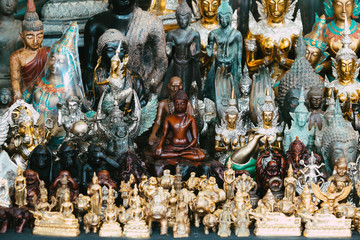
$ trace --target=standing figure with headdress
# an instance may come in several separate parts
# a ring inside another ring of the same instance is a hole
[[[223,0],[217,11],[217,16],[220,27],[211,31],[208,37],[208,44],[206,48],[208,57],[212,58],[215,54],[215,58],[205,82],[204,91],[204,96],[214,101],[216,100],[218,105],[223,99],[230,99],[230,88],[234,86],[236,99],[239,97],[239,83],[242,73],[241,67],[243,46],[241,33],[236,29],[232,27],[232,23],[233,11],[228,1],[229,0]],[[217,78],[219,67],[225,68],[221,75],[219,76],[221,81],[229,81],[226,83],[222,83],[218,82]],[[232,78],[227,78],[228,74],[231,74]]]
[[[166,98],[167,86],[171,77],[176,76],[181,77],[183,85],[183,89],[189,96],[191,84],[194,80],[196,82],[200,93],[202,88],[200,69],[200,53],[201,49],[200,36],[197,31],[190,27],[192,12],[186,1],[183,0],[176,10],[176,17],[179,28],[171,31],[167,34],[166,41],[166,51],[168,56],[172,61],[166,74],[161,94]]]
[[[248,131],[253,128],[254,128],[254,125],[251,119],[250,110],[250,95],[252,88],[252,80],[249,75],[248,69],[246,63],[245,66],[243,70],[243,74],[241,79],[240,80],[239,85],[240,95],[238,99],[238,106],[241,117],[243,121],[243,125],[246,131]]]
[[[76,23],[73,22],[61,39],[54,44],[50,52],[49,58],[45,67],[45,73],[44,77],[39,78],[23,92],[23,97],[27,102],[31,102],[35,109],[41,114],[39,125],[44,124],[45,120],[49,118],[57,118],[57,104],[62,103],[70,96],[78,96],[85,104],[84,93],[81,79],[80,66],[77,49],[78,33],[78,27]],[[64,135],[64,130],[58,127],[54,132],[54,136],[52,140],[54,145],[58,145]]]
[[[332,69],[335,80],[326,86],[327,90],[325,96],[328,100],[330,98],[333,91],[335,97],[339,99],[343,114],[345,119],[351,121],[353,117],[351,104],[357,103],[360,98],[360,84],[357,79],[359,72],[360,61],[356,53],[352,50],[351,45],[354,42],[350,36],[351,31],[349,29],[347,20],[345,19],[344,31],[343,32],[342,46],[336,54],[336,58],[332,58],[333,65]]]
[[[27,11],[24,17],[24,21],[22,23],[22,32],[19,32],[25,47],[18,50],[11,54],[10,59],[10,68],[12,88],[14,95],[14,101],[21,98],[24,91],[31,83],[34,80],[42,76],[44,68],[50,48],[41,45],[44,37],[43,23],[39,19],[39,17],[36,11],[34,0],[28,0],[27,5]]]
[[[273,0],[261,0],[256,2],[258,6],[258,11],[260,15],[260,20],[258,23],[251,12],[249,14],[249,31],[245,40],[246,52],[246,61],[251,72],[254,72],[258,70],[259,66],[264,65],[269,66],[271,73],[271,78],[276,82],[280,76],[291,67],[295,60],[289,58],[289,54],[294,50],[297,40],[302,31],[302,25],[300,11],[298,11],[295,20],[292,20],[296,6],[297,0],[271,1]],[[276,87],[278,82],[271,87]]]

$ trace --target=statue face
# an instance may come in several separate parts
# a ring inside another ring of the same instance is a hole
[[[251,91],[251,86],[247,85],[240,85],[240,90],[244,96],[249,96],[249,95]]]
[[[322,96],[312,96],[310,99],[310,105],[311,109],[312,109],[316,110],[321,108],[322,102]]]
[[[348,163],[350,162],[354,162],[356,161],[357,147],[357,141],[348,141],[346,142],[334,142],[330,148],[330,150],[327,154],[327,159],[332,162],[329,163],[331,163],[331,167],[335,166],[335,160],[341,158],[341,157],[345,157]]]
[[[343,177],[346,174],[348,169],[346,164],[340,164],[334,167],[337,169],[335,169],[339,176]]]
[[[65,55],[61,55],[56,53],[52,53],[50,56],[49,63],[49,70],[51,74],[57,76],[61,75],[62,72],[67,72],[68,68],[67,60]]]
[[[183,29],[189,26],[190,22],[190,16],[189,14],[185,14],[183,15],[177,15],[177,20],[179,27]]]
[[[132,10],[134,6],[136,1],[134,0],[110,0],[110,4],[111,4],[113,10],[117,12],[119,11],[124,12],[129,12],[129,10]]]
[[[231,14],[220,14],[218,15],[219,21],[221,28],[226,28],[231,22],[232,17]]]
[[[238,116],[234,114],[227,114],[226,117],[227,123],[227,127],[233,129],[237,128],[236,127],[236,123],[237,123]]]
[[[14,11],[15,12],[18,2],[18,0],[0,0],[0,15],[7,16],[13,15]]]
[[[266,126],[271,126],[272,124],[273,116],[273,112],[263,112],[263,124]]]
[[[270,17],[271,18],[277,22],[279,22],[283,20],[286,13],[287,8],[289,0],[267,0],[268,12],[268,14]]]
[[[180,78],[171,78],[168,86],[169,92],[171,97],[173,97],[178,90],[182,89],[183,85],[182,86],[182,82]]]
[[[110,66],[112,57],[116,54],[116,52],[119,42],[110,42],[106,44],[102,51],[102,61],[105,65],[106,66]],[[126,53],[125,49],[122,44],[120,48],[119,59],[120,57],[121,61]]]
[[[24,31],[21,33],[20,34],[23,42],[26,48],[28,48],[32,50],[35,50],[40,48],[42,44],[44,35],[43,30],[39,30],[41,31]]]
[[[207,19],[215,18],[216,16],[219,5],[219,1],[217,0],[203,0],[201,1],[200,2],[200,9],[203,11],[201,11],[204,18],[209,18]]]
[[[116,134],[119,138],[123,138],[126,137],[126,132],[127,134],[126,128],[123,126],[118,126],[116,130]]]
[[[0,89],[0,103],[3,105],[8,105],[10,103],[11,99],[11,92],[9,91],[1,91]]]
[[[79,108],[79,104],[75,101],[72,101],[68,103],[68,109],[70,113],[71,114],[75,113]]]
[[[178,113],[185,113],[187,108],[187,101],[185,100],[175,100],[174,102],[175,112]]]
[[[355,71],[356,65],[354,59],[341,59],[339,63],[339,69],[340,81],[342,80],[340,79],[347,80],[352,79],[352,77]]]
[[[333,3],[333,8],[336,19],[338,19],[342,21],[345,21],[345,17],[346,15],[349,19],[352,16],[354,8],[354,0],[334,0]]]
[[[285,122],[289,124],[291,123],[291,119],[290,112],[294,112],[296,107],[299,105],[300,91],[299,89],[294,89],[293,87],[286,95],[284,101],[284,105],[282,109],[282,115]]]
[[[321,56],[321,50],[315,47],[311,46],[308,45],[307,47],[306,54],[306,58],[313,68],[315,68],[319,61]]]
[[[298,113],[296,117],[297,117],[297,122],[300,127],[304,127],[306,125],[308,114],[306,113]]]
[[[23,143],[28,146],[31,146],[33,143],[34,131],[34,127],[32,122],[30,121],[28,122],[24,122],[20,123],[19,128],[19,133],[20,135],[23,139]]]

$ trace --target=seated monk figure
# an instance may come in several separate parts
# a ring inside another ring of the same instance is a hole
[[[188,102],[188,98],[184,90],[180,90],[173,96],[175,110],[174,114],[166,116],[164,124],[163,133],[159,144],[156,150],[155,157],[162,159],[183,159],[195,161],[201,161],[205,159],[205,154],[197,146],[198,133],[195,119],[190,114],[186,113],[187,106]],[[173,135],[169,144],[164,146],[165,141],[167,135],[171,132]],[[188,139],[187,134],[188,130],[189,130],[193,139]]]

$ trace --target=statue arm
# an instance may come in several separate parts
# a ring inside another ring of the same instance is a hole
[[[190,116],[189,116],[191,119],[191,133],[193,138],[189,145],[185,148],[190,148],[196,145],[198,138],[198,134],[196,122],[194,118]]]
[[[206,52],[209,58],[212,58],[214,53],[214,49],[215,39],[213,32],[210,32],[208,36],[208,45],[206,47]]]
[[[164,103],[163,101],[159,103],[159,108],[158,106],[156,118],[153,126],[151,134],[149,138],[149,144],[154,144],[156,137],[156,135],[159,129],[161,124],[161,120],[164,112]]]
[[[163,134],[161,138],[160,142],[156,150],[156,155],[161,155],[162,153],[163,144],[164,144],[166,137],[168,133],[169,125],[168,117],[166,117],[165,120],[163,130]]]
[[[242,68],[241,70],[242,62],[242,55],[243,45],[243,41],[241,33],[239,31],[238,36],[238,78],[239,76],[239,79],[242,74]]]
[[[174,44],[172,31],[171,33],[170,31],[166,36],[166,56],[167,54],[168,58],[172,58]]]
[[[17,100],[22,98],[21,87],[21,68],[18,52],[14,52],[10,57],[10,67],[11,83],[13,91],[14,97],[13,95],[14,102]]]
[[[197,32],[195,32],[194,42],[195,44],[195,52],[193,56],[195,59],[200,61],[201,45],[201,41],[200,34]]]

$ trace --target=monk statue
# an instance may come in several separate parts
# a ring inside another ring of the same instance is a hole
[[[199,94],[202,88],[200,70],[200,36],[197,31],[190,27],[191,16],[192,12],[186,1],[182,1],[180,5],[176,10],[176,17],[179,28],[171,31],[167,34],[166,41],[166,49],[168,57],[172,60],[166,75],[162,91],[166,91],[166,84],[172,76],[177,76],[181,78],[183,82],[183,89],[189,96],[191,84],[194,80],[197,84]]]
[[[21,40],[19,33],[21,30],[21,21],[15,20],[14,15],[18,4],[18,0],[0,0],[0,47],[0,87],[11,87],[10,74],[10,66],[9,61],[11,53],[18,49],[22,47]]]
[[[205,155],[197,145],[198,134],[197,129],[196,123],[194,118],[186,112],[188,102],[188,98],[186,94],[183,90],[179,90],[174,96],[174,102],[175,110],[174,114],[168,115],[165,119],[164,125],[163,134],[158,147],[157,147],[155,155],[157,158],[164,159],[174,159],[178,158],[183,159],[194,161],[201,161],[205,160]],[[171,132],[173,136],[169,144],[165,145],[166,136]],[[190,131],[192,139],[188,139],[187,133],[188,129]]]
[[[32,81],[41,76],[43,68],[44,68],[50,48],[41,46],[44,36],[43,23],[39,19],[39,17],[36,11],[34,0],[28,0],[27,5],[27,9],[22,26],[22,31],[20,34],[22,40],[24,44],[24,47],[14,52],[10,57],[10,64],[11,82],[14,95],[14,101],[22,98],[22,94]]]
[[[169,83],[168,85],[169,97],[159,102],[157,111],[157,115],[155,121],[152,131],[152,132],[149,138],[149,145],[154,146],[158,144],[160,140],[157,136],[158,131],[163,122],[163,121],[167,115],[169,115],[173,114],[175,110],[174,107],[174,96],[178,91],[183,89],[183,86],[181,78],[175,76],[171,78]],[[195,114],[195,110],[190,102],[187,103],[186,113],[192,116]]]
[[[139,74],[144,83],[146,89],[150,89],[150,85],[159,89],[167,67],[167,59],[165,51],[165,35],[161,21],[157,18],[149,13],[142,10],[135,5],[135,0],[123,1],[125,0],[109,0],[110,7],[108,11],[98,14],[89,19],[85,26],[84,39],[84,43],[86,55],[85,64],[84,79],[89,91],[91,88],[93,72],[96,65],[97,55],[96,50],[100,36],[107,30],[111,28],[116,29],[125,35],[128,40],[128,44],[129,61],[127,67],[131,72]]]

